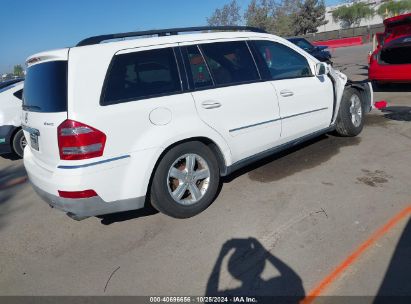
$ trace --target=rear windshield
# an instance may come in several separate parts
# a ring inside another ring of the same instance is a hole
[[[67,61],[53,61],[34,65],[34,66],[27,68],[27,74],[25,80],[25,85],[23,95],[23,109],[28,111],[41,112],[62,112],[67,111]]]

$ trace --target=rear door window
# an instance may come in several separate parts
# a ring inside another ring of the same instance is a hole
[[[252,56],[246,42],[242,41],[237,41],[233,42],[223,42],[204,44],[200,46],[202,50],[213,78],[216,85],[229,85],[245,83],[260,80],[258,72]]]
[[[173,49],[171,48],[158,49],[118,55],[114,57],[106,79],[101,100],[101,105],[108,105],[154,97],[178,93],[182,91],[181,83],[178,69]]]
[[[261,40],[261,41],[253,41],[258,57],[259,55],[263,66],[262,68],[268,70],[269,77],[273,80],[296,78],[313,76],[312,75],[310,67],[305,57],[292,49],[282,44],[270,41]]]
[[[194,88],[198,89],[202,88],[213,87],[213,81],[206,63],[205,60],[199,50],[198,46],[194,45],[192,46],[188,46],[186,49],[192,80],[193,80]]]
[[[23,97],[23,109],[28,111],[41,112],[63,112],[67,111],[67,61],[53,61],[34,65],[28,68],[24,84]]]

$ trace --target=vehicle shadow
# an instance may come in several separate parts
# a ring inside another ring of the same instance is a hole
[[[150,203],[146,202],[144,208],[139,209],[109,214],[105,215],[97,216],[101,220],[101,224],[106,225],[110,225],[114,223],[126,221],[139,218],[150,216],[158,213],[158,211],[153,207],[152,207]]]
[[[258,303],[299,303],[305,296],[305,291],[302,284],[302,280],[294,270],[286,264],[266,250],[259,241],[254,238],[246,239],[233,239],[229,240],[223,245],[209,278],[206,289],[206,296],[250,296],[258,298]],[[220,290],[219,286],[221,283],[224,261],[227,256],[227,268],[228,274],[240,282],[240,286],[235,288]],[[270,279],[264,279],[262,275],[269,263],[275,270],[277,275],[270,274]]]
[[[22,164],[17,166],[11,165],[5,168],[0,171],[0,191],[8,190],[8,189],[13,187],[27,182],[27,174],[23,165]],[[0,205],[2,203],[1,199],[0,201]]]
[[[399,121],[411,121],[411,107],[407,106],[390,106],[380,110],[384,113],[384,117],[388,119]]]
[[[411,291],[411,218],[407,224],[396,247],[395,251],[392,257],[384,278],[377,294],[374,304],[397,303],[410,303]]]
[[[8,153],[6,154],[0,154],[0,158],[1,157],[5,159],[13,161],[19,160],[22,159],[15,154],[13,153]]]
[[[374,82],[373,87],[374,92],[411,92],[411,84],[407,83],[396,83],[398,84],[392,83],[386,84],[382,84],[376,85]]]
[[[241,175],[248,174],[249,179],[260,182],[273,182],[294,174],[320,165],[330,159],[339,152],[342,147],[359,145],[362,137],[341,137],[330,134],[326,134],[307,141],[258,161],[251,164],[234,172],[228,176],[224,177],[223,182],[228,184]]]
[[[11,165],[0,170],[0,229],[5,226],[11,212],[15,211],[17,207],[12,208],[11,201],[21,190],[21,186],[27,183],[27,177],[26,172],[23,165],[15,166]]]

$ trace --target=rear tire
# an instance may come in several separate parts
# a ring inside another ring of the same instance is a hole
[[[189,142],[176,146],[169,150],[160,161],[154,174],[151,189],[151,202],[154,208],[165,214],[175,218],[188,218],[198,214],[207,208],[213,201],[218,190],[219,182],[219,168],[216,158],[210,148],[200,142]]]
[[[336,122],[336,130],[339,135],[349,137],[357,136],[361,132],[363,128],[364,122],[364,112],[365,114],[364,104],[361,98],[361,93],[356,89],[351,87],[345,89],[341,102]]]
[[[18,157],[23,158],[24,148],[25,147],[27,143],[22,129],[19,129],[13,137],[12,142],[12,147],[13,151]]]

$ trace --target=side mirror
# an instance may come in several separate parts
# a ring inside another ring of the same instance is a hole
[[[327,64],[323,62],[320,62],[316,64],[316,68],[315,72],[316,76],[320,76],[328,74],[329,70],[329,68]]]

